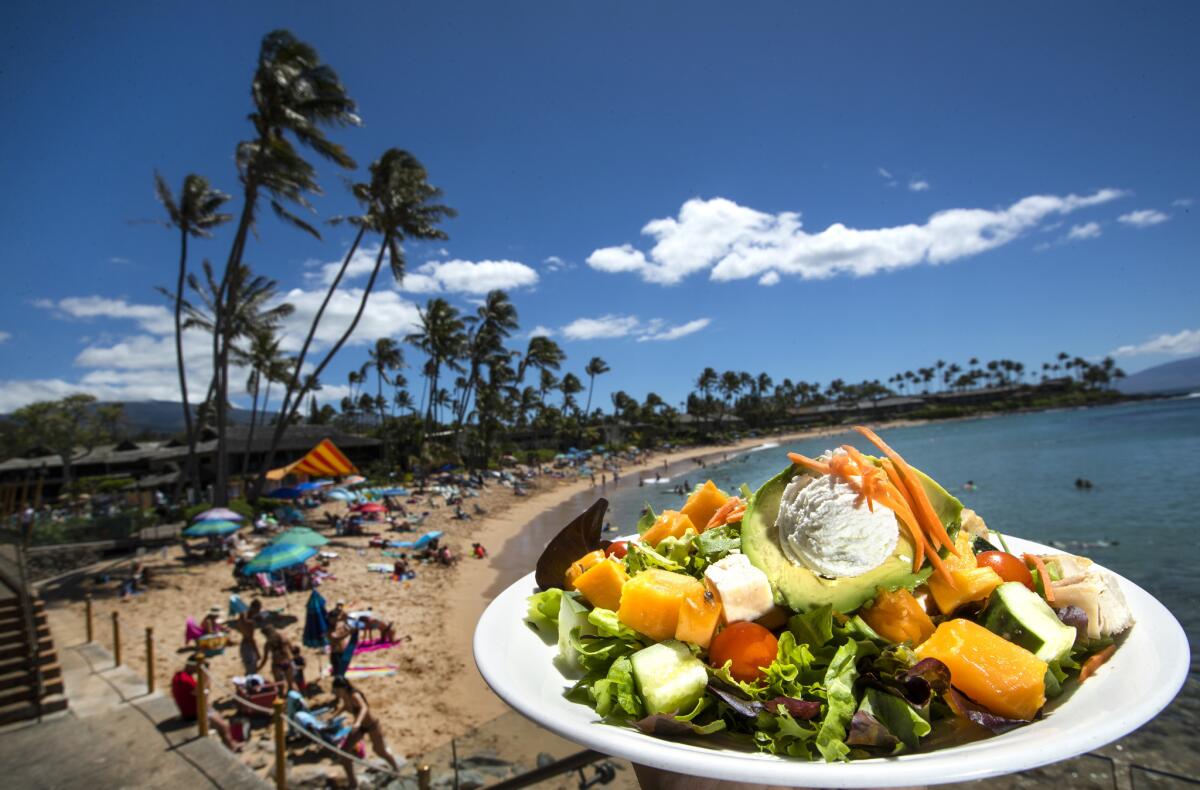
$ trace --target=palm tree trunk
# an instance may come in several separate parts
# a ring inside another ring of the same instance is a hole
[[[248,474],[249,462],[249,458],[257,420],[258,412],[258,398],[261,373],[256,371],[254,375],[254,384],[252,392],[252,411],[250,423],[244,448],[242,471],[243,484]]]
[[[590,405],[592,398],[592,393],[594,385],[594,373],[589,376],[589,385],[588,396],[586,405],[585,409],[585,413],[590,414]]]
[[[269,447],[265,455],[260,474],[255,484],[254,491],[255,499],[261,490],[265,473],[269,470],[286,428],[291,420],[290,413],[294,414],[303,398],[297,391],[301,370],[322,317],[333,295],[343,278],[352,257],[365,233],[365,227],[360,226],[353,242],[345,257],[336,277],[330,286],[310,326],[287,385]],[[311,378],[316,381],[320,369]],[[364,295],[364,301],[369,292],[369,288]]]
[[[360,321],[380,270],[385,252],[389,247],[390,237],[385,234],[371,274],[353,320],[334,345],[327,353],[311,375],[316,380],[352,335]],[[265,479],[265,473],[274,461],[274,456],[285,429],[294,417],[302,402],[302,398],[296,398],[287,409],[281,407],[280,419],[272,436],[272,441],[264,460],[262,471],[256,480],[254,494],[256,499]],[[348,255],[321,308],[323,311],[347,266],[350,259]],[[292,382],[298,376],[303,360],[303,355],[296,360]],[[305,344],[311,340],[321,313],[319,310]],[[360,228],[360,233],[356,236],[355,247],[364,233]],[[290,381],[289,390],[293,386]]]
[[[187,243],[187,228],[181,228],[181,249],[175,303],[175,342],[186,437],[188,445],[188,454],[175,487],[175,497],[177,501],[184,485],[193,483],[197,467],[195,455],[196,438],[194,433],[187,386],[185,361],[182,340],[182,319],[183,297],[186,275]]]

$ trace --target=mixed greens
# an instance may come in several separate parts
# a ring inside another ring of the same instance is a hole
[[[1028,723],[1075,678],[1084,679],[1112,653],[1115,633],[1099,634],[1089,626],[1086,605],[1055,606],[1055,589],[1070,590],[1084,583],[1068,555],[1021,559],[993,547],[984,522],[930,481],[936,504],[919,492],[910,506],[897,500],[912,487],[870,490],[864,465],[882,462],[861,455],[833,482],[867,487],[862,506],[879,508],[888,496],[923,535],[895,541],[901,572],[858,596],[853,579],[782,580],[795,571],[764,563],[743,546],[744,521],[764,512],[777,513],[784,483],[820,473],[798,463],[754,494],[726,495],[709,482],[693,490],[679,511],[645,512],[636,527],[640,538],[609,544],[599,539],[602,504],[575,521],[539,561],[539,569],[551,568],[563,578],[538,578],[543,590],[530,597],[526,620],[559,647],[558,668],[574,681],[566,698],[593,707],[605,722],[661,737],[704,737],[740,742],[769,753],[810,760],[837,761],[935,748]],[[935,530],[912,515],[919,508],[940,518]],[[913,540],[924,540],[924,562],[915,564]],[[781,540],[775,529],[762,531],[754,540]],[[1103,586],[1109,607],[1120,591]]]

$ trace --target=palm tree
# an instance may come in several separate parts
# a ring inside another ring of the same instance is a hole
[[[243,207],[220,283],[215,293],[213,342],[216,364],[216,419],[218,439],[215,504],[226,504],[228,471],[225,450],[225,436],[229,349],[222,344],[229,335],[223,327],[226,314],[237,311],[229,284],[242,265],[248,234],[257,217],[259,197],[265,191],[276,217],[320,239],[319,231],[291,211],[289,204],[310,210],[309,195],[320,193],[313,166],[300,155],[286,134],[342,168],[354,168],[355,162],[342,148],[325,137],[324,128],[359,124],[353,100],[349,97],[334,70],[322,62],[314,49],[285,30],[275,30],[263,38],[251,89],[254,111],[249,116],[256,136],[238,144],[235,157],[243,190]],[[280,436],[301,402],[299,397],[292,412],[281,412],[275,435]],[[273,448],[264,460],[267,467],[273,461]]]
[[[177,364],[188,449],[185,471],[179,483],[194,483],[196,468],[195,450],[196,434],[193,429],[182,340],[184,293],[187,271],[188,237],[211,238],[212,229],[230,220],[232,215],[219,211],[230,196],[211,187],[206,179],[194,173],[185,177],[177,202],[163,177],[156,170],[155,175],[156,193],[168,216],[167,226],[178,229],[180,234],[180,255],[174,299],[174,323]],[[164,290],[165,296],[173,297]]]
[[[540,370],[538,391],[543,403],[545,400],[546,394],[551,391],[557,389],[560,385],[560,381],[551,370],[544,368]]]
[[[368,351],[369,362],[368,366],[374,369],[377,377],[377,391],[376,400],[379,407],[379,425],[382,429],[384,419],[384,409],[386,402],[383,398],[383,386],[384,382],[391,383],[388,373],[400,369],[403,365],[403,352],[396,342],[390,338],[379,338],[374,345]]]
[[[456,427],[460,429],[465,418],[472,393],[478,382],[481,368],[489,363],[494,356],[500,354],[507,355],[503,347],[503,341],[518,327],[517,311],[503,290],[492,290],[486,296],[483,304],[478,307],[473,318],[474,330],[470,333],[466,344],[470,367],[457,408]]]
[[[442,366],[455,361],[460,354],[465,337],[465,325],[456,308],[443,299],[439,297],[429,300],[424,310],[419,310],[421,330],[406,337],[406,341],[415,345],[427,355],[428,361],[426,372],[429,382],[430,395],[426,415],[426,430],[431,429],[435,421],[436,411],[441,399],[438,383]]]
[[[559,384],[559,388],[563,396],[563,412],[573,409],[577,410],[574,400],[574,396],[582,391],[583,387],[579,378],[572,373],[566,373]]]
[[[399,283],[404,276],[405,260],[401,244],[405,239],[424,240],[443,240],[449,237],[436,226],[444,219],[455,215],[453,209],[435,202],[441,195],[441,191],[428,183],[427,172],[413,155],[401,149],[391,148],[369,166],[369,182],[353,184],[350,191],[364,208],[364,214],[343,219],[361,230],[380,234],[379,250],[353,319],[314,369],[313,376],[319,376],[355,332],[376,283],[386,252],[392,277]],[[280,412],[289,416],[277,427],[263,472],[267,471],[283,434],[283,426],[299,408],[305,392],[292,377]],[[314,334],[320,317],[318,312],[298,357],[297,369],[303,366],[308,343]],[[326,303],[332,294],[332,290],[326,295]]]
[[[609,367],[603,359],[598,357],[594,357],[588,362],[584,372],[589,378],[589,382],[587,403],[585,409],[585,413],[590,414],[590,403],[591,403],[595,377],[610,371]]]
[[[248,476],[249,470],[249,459],[259,414],[258,406],[261,386],[265,377],[266,383],[262,411],[264,418],[268,409],[271,384],[277,381],[284,381],[290,373],[290,360],[280,353],[280,340],[271,327],[255,328],[250,338],[250,345],[244,352],[235,349],[234,358],[237,363],[250,368],[246,388],[252,395],[251,418],[243,453],[242,477]]]
[[[525,352],[518,364],[517,375],[518,382],[523,382],[527,369],[532,368],[542,371],[550,370],[557,371],[566,357],[560,346],[551,338],[541,335],[530,338]]]

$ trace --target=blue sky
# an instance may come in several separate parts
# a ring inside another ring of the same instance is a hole
[[[433,291],[467,310],[486,285],[508,285],[525,331],[540,327],[561,342],[576,373],[596,354],[613,368],[597,381],[596,402],[606,406],[614,388],[680,401],[704,366],[807,380],[882,378],[941,359],[1009,357],[1033,367],[1062,350],[1092,358],[1116,351],[1128,371],[1200,351],[1197,203],[1200,198],[1200,58],[1193,41],[1200,13],[1196,4],[931,4],[902,9],[881,4],[701,3],[342,4],[335,13],[326,3],[76,4],[22,2],[10,7],[0,38],[0,81],[6,106],[0,252],[9,286],[0,292],[0,410],[82,389],[106,398],[177,398],[167,312],[154,287],[172,282],[178,239],[147,220],[161,216],[151,186],[156,167],[176,186],[191,171],[236,194],[233,146],[250,135],[248,86],[261,35],[284,26],[315,46],[357,99],[364,126],[332,133],[359,161],[361,169],[390,145],[416,153],[459,216],[446,224],[447,244],[408,247],[410,277],[373,295],[361,333],[326,376],[327,396],[337,396],[375,336],[403,336]],[[321,296],[320,265],[341,258],[349,232],[329,227],[320,243],[264,215],[246,260],[278,281],[304,315]],[[352,210],[339,173],[323,167],[319,220]],[[193,259],[225,260],[229,231],[193,246]],[[206,372],[200,338],[191,339],[197,390]]]

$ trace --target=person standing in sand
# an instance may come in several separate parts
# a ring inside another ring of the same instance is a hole
[[[256,668],[259,672],[270,659],[272,679],[277,682],[286,682],[286,691],[291,692],[295,684],[294,657],[296,653],[295,649],[288,639],[272,626],[266,626],[263,630],[265,638],[265,651]]]
[[[343,710],[353,717],[352,729],[340,748],[347,752],[353,752],[355,746],[367,735],[370,739],[372,748],[376,755],[383,758],[397,774],[400,768],[396,760],[387,749],[379,720],[371,713],[368,703],[362,692],[356,689],[343,677],[335,677],[332,684],[337,703],[330,716],[335,716]],[[350,787],[358,786],[351,761],[344,757],[340,759],[346,771]]]
[[[246,611],[242,612],[231,626],[241,635],[241,643],[239,647],[239,653],[243,666],[244,675],[250,675],[257,672],[261,655],[255,637],[255,631],[258,626],[262,610],[262,603],[260,599],[254,598]]]
[[[346,659],[348,643],[355,630],[351,628],[343,607],[343,603],[340,600],[330,614],[330,619],[333,625],[328,634],[332,675],[335,679],[343,677],[349,666],[350,661]]]

